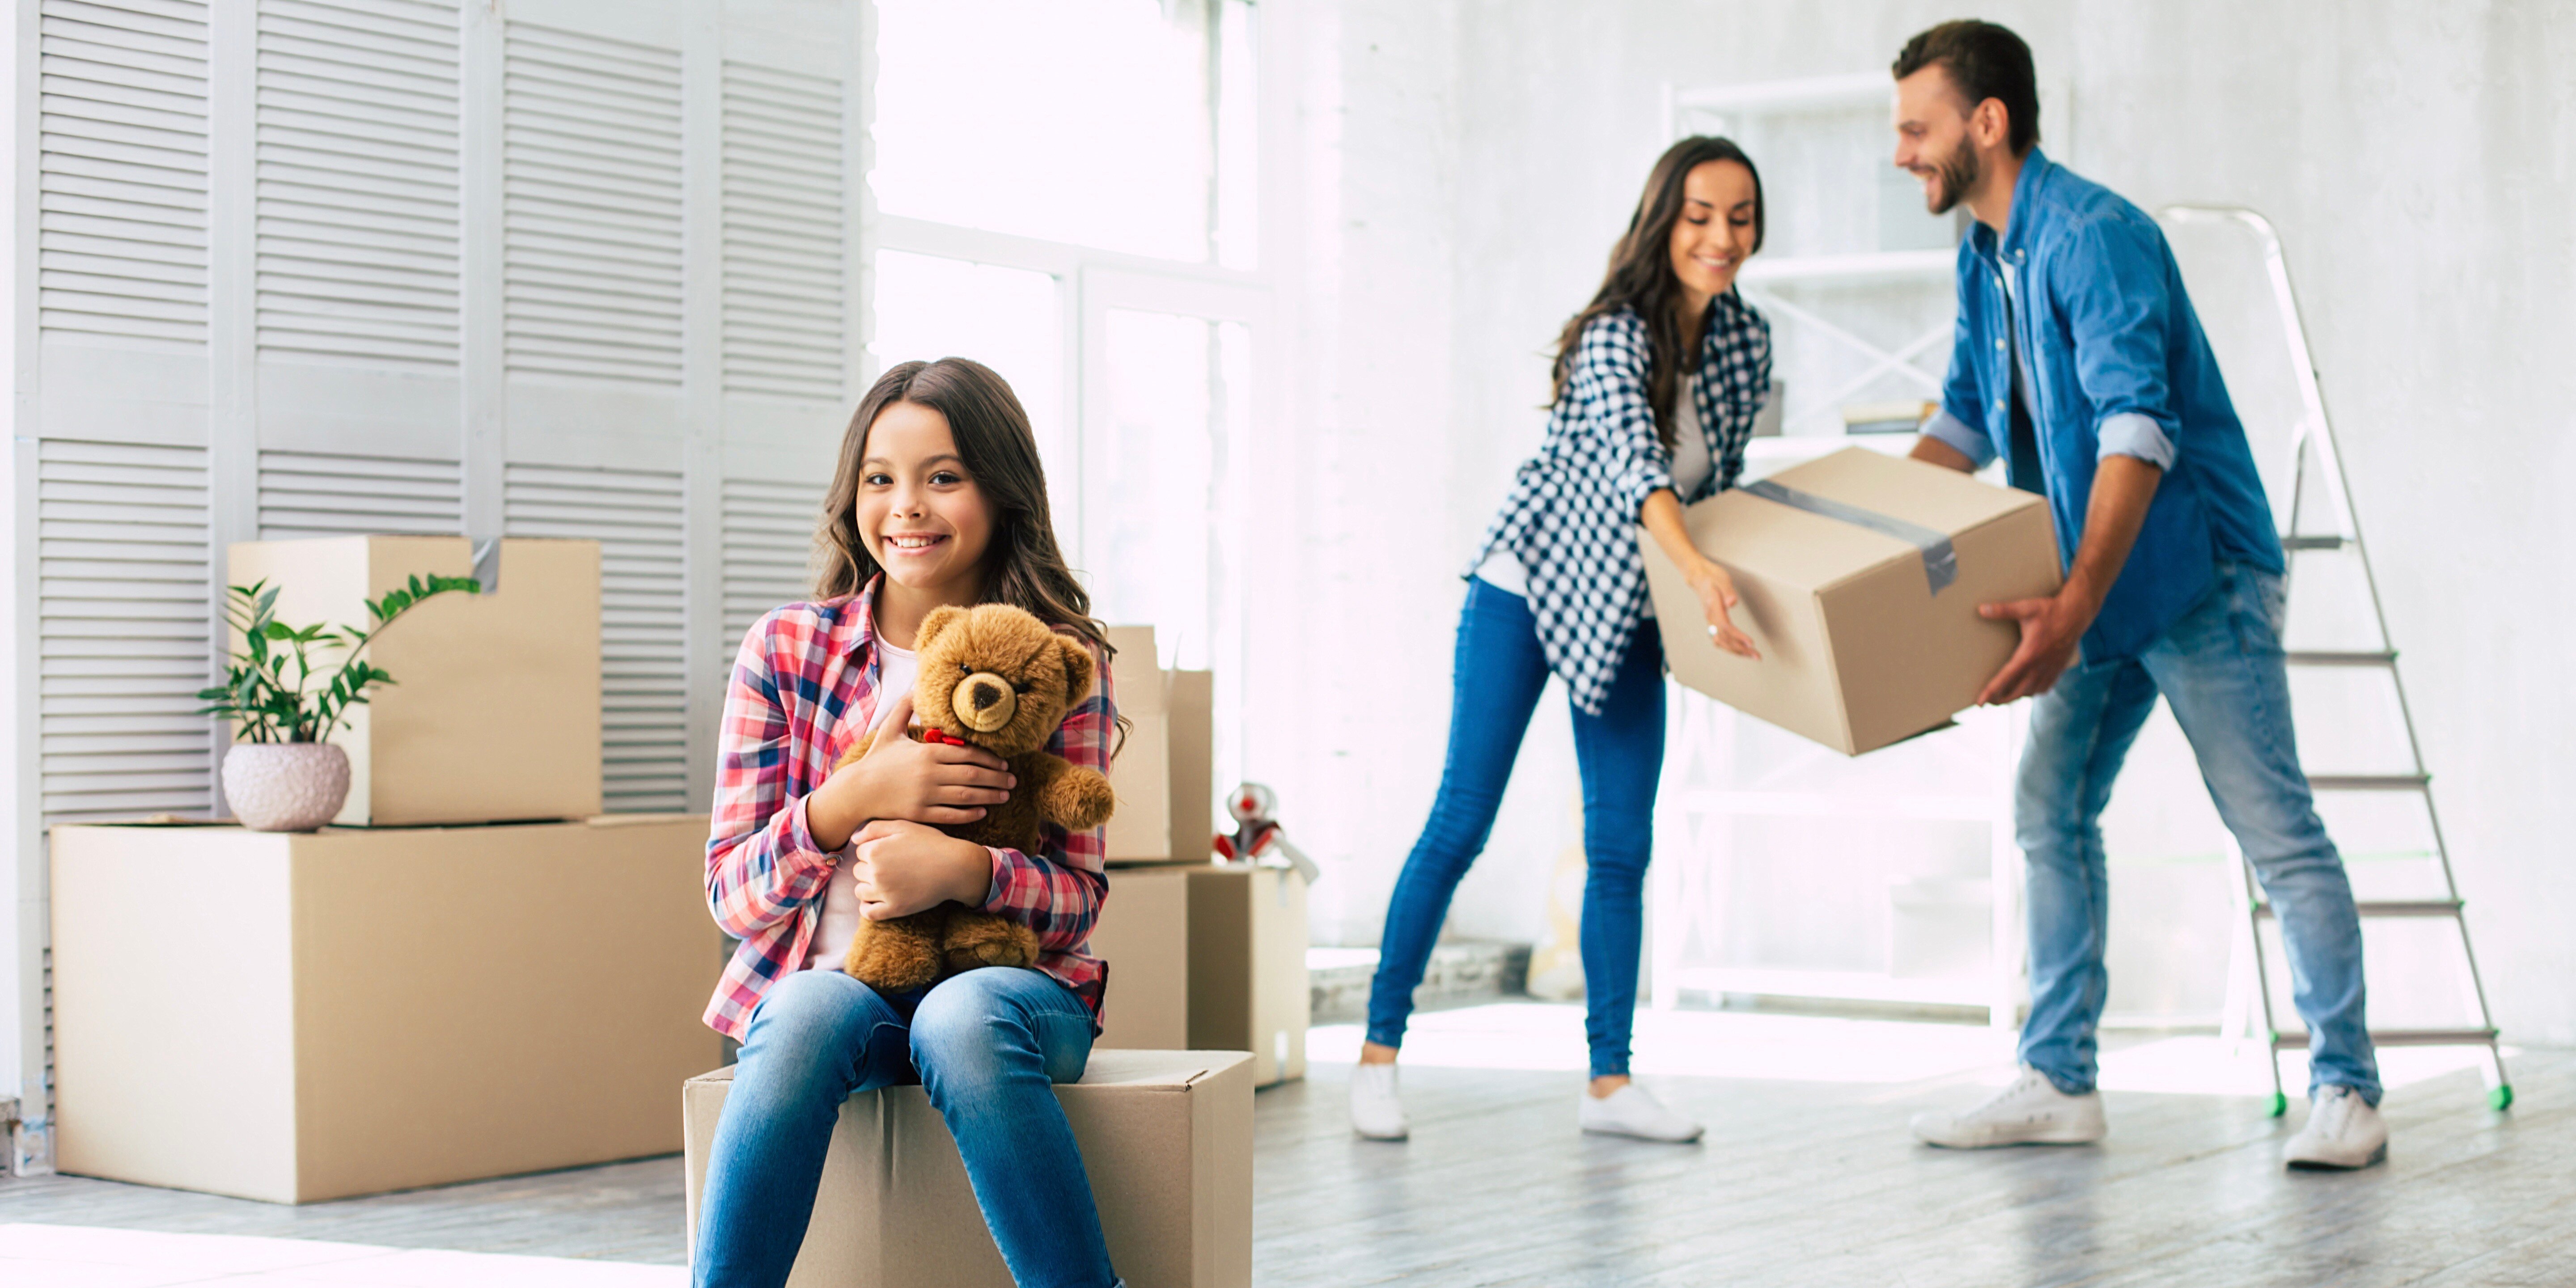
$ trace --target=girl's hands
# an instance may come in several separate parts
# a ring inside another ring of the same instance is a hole
[[[921,823],[881,818],[859,831],[850,864],[855,888],[864,918],[878,920],[910,915],[952,900],[974,907],[982,906],[991,885],[991,857],[985,847],[949,836]]]
[[[823,850],[838,850],[863,825],[876,820],[899,820],[924,824],[960,824],[983,818],[989,806],[1006,802],[1017,781],[1001,758],[981,748],[919,742],[903,735],[913,712],[913,697],[908,691],[894,701],[876,727],[876,743],[865,756],[835,771],[807,800],[807,826],[815,842]]]
[[[1750,638],[1732,623],[1729,611],[1740,602],[1731,576],[1722,566],[1703,558],[1688,572],[1689,583],[1701,602],[1712,642],[1725,651],[1748,659],[1759,660],[1760,654]]]

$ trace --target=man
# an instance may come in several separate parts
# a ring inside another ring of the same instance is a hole
[[[1984,616],[2017,622],[2022,643],[1979,698],[1990,704],[2036,696],[2016,791],[2017,839],[2027,855],[2032,1009],[2020,1040],[2021,1078],[1973,1110],[1917,1115],[1912,1128],[1927,1143],[1955,1147],[2094,1142],[2106,1131],[2096,1080],[2108,885],[2099,820],[2124,757],[2161,693],[2193,747],[2215,802],[2277,912],[2312,1045],[2311,1114],[2284,1154],[2290,1167],[2354,1168],[2384,1159],[2386,1136],[2365,1001],[2359,922],[2341,859],[2318,818],[2296,754],[2281,641],[2284,557],[2244,434],[2160,230],[2138,207],[2050,162],[2039,149],[2035,78],[2027,45],[1996,24],[1960,20],[1914,36],[1895,63],[1895,164],[1920,178],[1934,214],[1965,204],[1976,219],[1958,257],[1959,324],[1940,409],[1924,426],[1914,457],[1967,472],[2005,454],[2012,484],[2047,496],[2068,575],[2055,597],[1982,606]]]

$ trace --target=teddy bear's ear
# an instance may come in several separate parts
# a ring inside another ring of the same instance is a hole
[[[954,605],[943,605],[927,614],[918,628],[914,648],[915,653],[928,651],[937,637],[952,627],[960,625],[967,619],[969,609]]]
[[[1067,674],[1066,699],[1068,705],[1077,704],[1090,695],[1095,673],[1095,663],[1087,642],[1077,637],[1057,635],[1056,643],[1063,656]]]

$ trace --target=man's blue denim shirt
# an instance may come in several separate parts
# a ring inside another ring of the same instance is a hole
[[[2283,554],[2249,446],[2161,229],[2142,210],[2112,192],[2052,163],[2035,147],[2024,160],[2004,236],[1973,223],[1956,261],[1960,315],[1940,409],[1923,430],[1984,466],[2011,440],[2012,350],[2005,337],[2008,318],[2031,377],[2032,418],[2043,478],[2012,481],[2047,494],[2064,565],[2078,550],[2098,460],[2128,454],[2165,470],[2132,551],[2081,645],[2087,661],[2135,656],[2209,592],[2220,560],[2282,572]],[[2013,272],[2021,309],[2010,311],[2004,275]]]

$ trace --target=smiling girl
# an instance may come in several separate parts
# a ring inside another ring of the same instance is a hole
[[[1104,634],[1057,549],[1037,450],[1023,407],[998,375],[971,360],[896,365],[869,390],[849,424],[818,540],[826,564],[815,601],[773,609],[752,628],[738,657],[723,716],[707,889],[717,923],[741,941],[705,1017],[743,1046],[711,1150],[693,1267],[699,1288],[785,1284],[811,1215],[827,1145],[842,1104],[853,1093],[919,1080],[946,1121],[1003,1260],[1021,1286],[1107,1288],[1115,1283],[1085,1171],[1051,1084],[1080,1078],[1096,1034],[1106,972],[1085,950],[1106,886],[1102,837],[1049,828],[1039,854],[982,847],[935,830],[980,817],[1015,785],[1000,759],[980,749],[900,738],[836,771],[836,757],[867,729],[910,723],[918,627],[939,606],[1009,602],[1091,645],[1099,687],[1068,714],[1046,750],[1106,774],[1114,713]],[[839,969],[861,921],[903,916],[950,900],[1024,921],[1041,942],[1035,969],[973,969],[911,994],[881,994]]]
[[[1697,591],[1711,640],[1732,653],[1755,658],[1754,644],[1727,617],[1738,598],[1728,573],[1696,552],[1681,526],[1682,507],[1735,484],[1753,421],[1770,388],[1769,324],[1734,293],[1736,273],[1763,240],[1761,184],[1749,158],[1729,140],[1696,136],[1672,146],[1656,164],[1602,286],[1560,335],[1549,429],[1472,560],[1453,668],[1453,715],[1447,759],[1429,822],[1403,867],[1387,913],[1362,1056],[1351,1085],[1351,1122],[1360,1136],[1399,1140],[1408,1133],[1394,1066],[1413,999],[1454,890],[1487,840],[1515,755],[1549,673],[1561,675],[1569,689],[1581,779],[1587,874],[1580,933],[1592,1078],[1577,1119],[1583,1130],[1680,1142],[1698,1138],[1701,1126],[1664,1107],[1628,1077],[1652,812],[1664,746],[1663,653],[1651,617],[1636,530],[1641,523]]]

